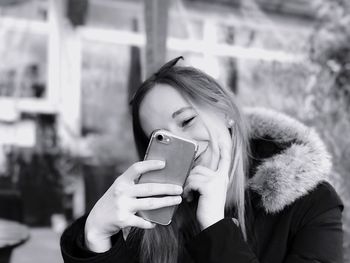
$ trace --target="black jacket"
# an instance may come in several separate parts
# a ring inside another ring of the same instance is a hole
[[[239,228],[230,218],[226,218],[209,227],[187,242],[185,256],[180,262],[192,262],[205,263],[224,262],[246,263],[250,262],[279,263],[343,262],[342,242],[343,238],[341,213],[343,209],[343,204],[333,188],[328,182],[331,169],[330,157],[318,136],[313,130],[282,114],[262,109],[251,109],[245,111],[251,126],[251,143],[252,151],[250,171],[251,177],[248,182],[248,188],[252,205],[251,210],[253,231],[246,242],[243,238]],[[127,246],[121,232],[112,237],[113,248],[104,253],[94,253],[85,249],[83,237],[86,217],[82,217],[72,224],[63,234],[61,238],[61,248],[64,261],[72,263],[81,262],[102,262],[125,263],[138,262],[133,249]]]

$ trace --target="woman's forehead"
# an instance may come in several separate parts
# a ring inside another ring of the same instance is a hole
[[[170,112],[178,110],[179,107],[190,106],[190,105],[183,95],[176,89],[166,84],[158,84],[152,88],[145,96],[140,106],[140,115],[146,112],[153,112],[159,114],[167,114]]]

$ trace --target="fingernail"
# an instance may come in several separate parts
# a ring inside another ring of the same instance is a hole
[[[183,192],[183,188],[180,186],[176,186],[176,192],[178,193],[182,193]]]
[[[181,203],[182,201],[182,200],[181,196],[177,196],[176,198],[175,196],[175,202],[177,203]]]
[[[165,161],[160,160],[156,162],[158,163],[157,164],[160,166],[164,167],[166,163],[165,162]]]

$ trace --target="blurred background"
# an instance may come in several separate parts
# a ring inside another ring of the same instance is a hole
[[[316,128],[333,156],[333,183],[345,203],[344,220],[344,238],[345,262],[350,262],[350,212],[349,207],[350,187],[350,1],[344,0],[122,0],[0,0],[0,252],[0,262],[62,262],[59,246],[59,237],[65,227],[76,218],[89,211],[116,176],[137,159],[132,134],[128,100],[143,79],[166,61],[180,55],[185,57],[185,64],[200,68],[214,77],[223,85],[234,92],[243,106],[263,106],[283,111]]]

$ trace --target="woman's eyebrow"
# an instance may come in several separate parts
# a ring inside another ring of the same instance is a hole
[[[172,118],[174,118],[183,112],[189,109],[193,110],[191,109],[194,109],[190,106],[188,106],[186,107],[180,108],[180,109],[176,111],[172,114]]]

